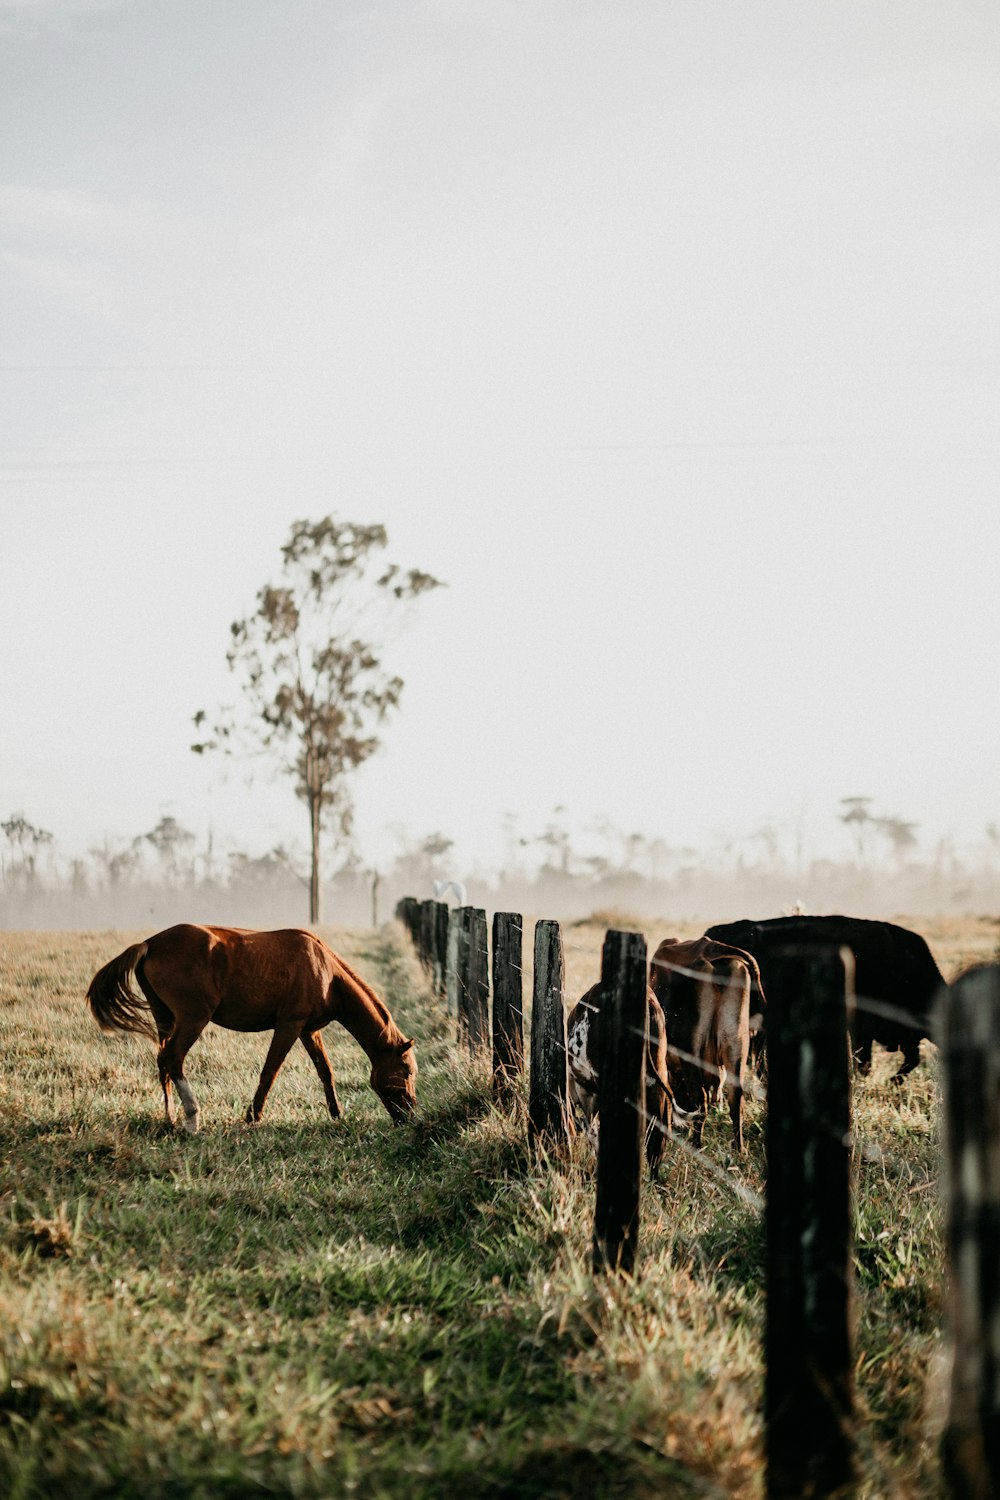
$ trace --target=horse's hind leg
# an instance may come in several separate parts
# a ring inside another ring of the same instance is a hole
[[[168,1081],[173,1080],[184,1109],[184,1128],[189,1134],[197,1133],[200,1122],[200,1112],[197,1100],[183,1070],[184,1061],[187,1053],[203,1031],[209,1020],[208,1016],[196,1018],[185,1018],[177,1021],[172,1033],[162,1044],[159,1059],[161,1076],[164,1080],[164,1094],[167,1099]]]
[[[171,1080],[167,1071],[164,1053],[169,1036],[161,1034],[159,1039],[158,1070],[163,1094],[166,1125],[173,1126],[173,1113],[171,1097]]]
[[[308,1033],[304,1032],[299,1039],[313,1063],[324,1089],[330,1116],[336,1120],[342,1113],[336,1094],[334,1076],[330,1061],[319,1032]]]
[[[288,1052],[300,1036],[302,1028],[301,1023],[287,1023],[274,1031],[254,1098],[247,1111],[246,1118],[247,1123],[256,1123],[260,1118],[272,1084]]]
[[[156,1025],[159,1039],[158,1070],[163,1094],[166,1125],[173,1125],[173,1113],[171,1097],[171,1080],[165,1064],[164,1049],[174,1028],[175,1022],[173,1014],[152,988],[145,975],[143,961],[135,971],[138,982],[148,1003]]]

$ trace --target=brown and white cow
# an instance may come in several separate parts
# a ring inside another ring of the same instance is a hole
[[[742,1104],[751,1034],[751,995],[755,988],[754,1020],[763,1006],[763,992],[756,963],[750,955],[734,947],[704,937],[688,941],[665,939],[657,948],[650,963],[650,985],[664,1013],[668,1041],[667,1062],[675,1115],[680,1123],[690,1122],[692,1143],[700,1148],[708,1103],[725,1091],[732,1123],[735,1150],[743,1151]]]
[[[598,1112],[601,1045],[601,986],[599,982],[585,993],[572,1008],[567,1019],[567,1043],[571,1102],[589,1125],[593,1125]],[[672,1126],[672,1102],[667,1067],[667,1036],[662,1009],[652,990],[647,990],[648,1036],[645,1069],[646,1158],[650,1170],[655,1172],[659,1165],[665,1139]]]

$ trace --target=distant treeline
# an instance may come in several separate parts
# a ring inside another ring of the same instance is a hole
[[[846,859],[789,859],[776,844],[758,840],[752,857],[737,847],[699,853],[629,836],[605,856],[577,854],[568,835],[553,839],[550,829],[538,840],[520,840],[503,870],[463,869],[450,840],[438,833],[417,841],[378,872],[352,856],[323,880],[326,920],[333,925],[366,926],[387,920],[402,895],[431,896],[446,881],[462,887],[466,901],[495,910],[541,911],[567,921],[602,911],[690,921],[794,911],[844,911],[861,915],[996,913],[1000,908],[1000,853],[991,842],[965,854],[942,842],[929,858],[863,849]],[[7,928],[155,928],[185,919],[261,927],[303,925],[308,913],[308,861],[278,846],[259,856],[236,850],[219,853],[212,838],[200,842],[172,818],[162,818],[153,830],[129,840],[107,840],[84,858],[63,858],[54,836],[16,813],[0,824],[0,925]]]

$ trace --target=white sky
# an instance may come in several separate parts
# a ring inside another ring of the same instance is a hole
[[[408,685],[382,752],[356,779],[359,845],[377,861],[398,848],[394,828],[450,834],[468,863],[500,857],[505,812],[536,834],[559,803],[581,829],[600,816],[676,845],[750,833],[766,820],[805,827],[817,850],[836,846],[838,798],[866,792],[880,811],[916,820],[924,847],[945,833],[970,842],[1000,813],[998,312],[1000,308],[1000,10],[992,0],[409,0],[0,0],[0,816],[20,809],[71,850],[149,829],[163,812],[254,850],[306,837],[305,813],[286,781],[255,781],[189,754],[192,712],[233,698],[224,660],[229,626],[273,575],[291,520],[328,513],[388,525],[392,557],[447,579],[390,655]]]

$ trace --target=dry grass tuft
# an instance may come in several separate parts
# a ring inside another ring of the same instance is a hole
[[[18,1237],[23,1248],[30,1248],[43,1258],[69,1257],[78,1251],[82,1237],[82,1209],[71,1219],[64,1201],[51,1216],[34,1215],[20,1224]]]

